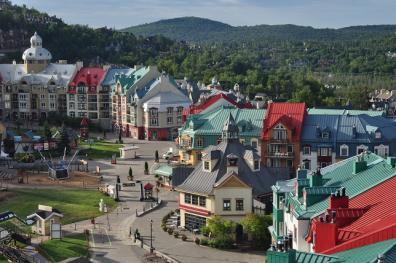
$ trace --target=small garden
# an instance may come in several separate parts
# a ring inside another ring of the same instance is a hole
[[[121,144],[108,142],[96,140],[86,140],[88,141],[81,142],[80,145],[82,148],[79,153],[80,156],[88,156],[89,159],[106,159],[111,158],[114,154],[118,157],[120,156],[120,152],[119,148],[121,148],[124,146]]]
[[[48,259],[52,262],[59,262],[69,258],[78,257],[82,257],[89,258],[89,248],[88,239],[85,234],[80,234],[78,235],[64,237],[61,239],[55,239],[46,241],[39,245],[39,251]]]
[[[230,249],[237,248],[236,240],[236,235],[237,223],[223,218],[219,216],[215,216],[208,220],[207,226],[201,228],[202,237],[195,237],[194,242],[198,245],[207,246],[219,249]],[[265,250],[269,248],[271,241],[271,237],[268,231],[268,226],[272,225],[272,217],[268,215],[247,214],[239,223],[243,227],[243,231],[245,235],[245,238],[243,243],[249,245],[250,248],[254,249]],[[176,238],[180,238],[184,241],[188,240],[188,237],[176,228],[174,226],[176,222],[178,214],[178,211],[171,211],[162,219],[161,228],[170,235],[172,235]]]

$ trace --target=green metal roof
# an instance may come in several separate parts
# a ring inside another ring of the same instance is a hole
[[[386,114],[382,111],[356,110],[336,109],[323,109],[309,108],[308,110],[307,108],[307,113],[311,115],[362,115],[364,114],[375,117],[376,116],[383,116]]]
[[[156,169],[154,170],[154,174],[159,175],[168,176],[168,177],[172,175],[173,171],[172,167],[168,165],[161,165]]]
[[[184,128],[182,128],[181,132],[192,133],[199,135],[221,135],[223,126],[229,115],[231,113],[237,124],[239,128],[239,134],[243,136],[260,137],[261,135],[266,110],[262,109],[241,109],[227,106],[223,106],[215,109],[207,113],[194,115],[193,118],[188,120]],[[195,123],[197,123],[198,128],[190,129],[189,124],[191,120]],[[245,129],[242,127],[245,126]]]
[[[140,79],[150,71],[150,67],[143,67],[131,73],[132,74],[126,75],[117,75],[116,78],[116,82],[119,82],[124,89],[127,90],[128,90],[136,84],[139,79]],[[114,85],[113,90],[115,86],[116,85]]]
[[[297,251],[296,254],[296,262],[299,263],[339,263],[344,262],[343,260],[338,257],[331,255],[327,255],[312,253],[303,252]]]
[[[383,254],[385,257],[383,263],[392,263],[396,262],[396,239],[390,239],[385,241],[349,250],[334,254],[334,256],[344,259],[346,263],[373,263],[378,261],[376,259],[379,254]]]
[[[323,186],[328,187],[346,187],[346,194],[351,198],[396,175],[396,168],[393,168],[386,160],[379,156],[372,153],[364,154],[363,158],[367,163],[367,168],[364,170],[356,174],[353,173],[353,166],[356,161],[357,157],[352,157],[345,160],[321,169],[322,176],[326,180]],[[316,216],[322,213],[328,206],[329,202],[327,198],[310,206],[306,207],[297,198],[293,192],[289,192],[287,197],[292,199],[291,203],[294,208],[296,217],[300,219],[308,219]]]

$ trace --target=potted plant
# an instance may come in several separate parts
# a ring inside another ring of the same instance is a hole
[[[128,175],[128,179],[129,181],[133,181],[133,174],[132,167],[130,167],[129,170]]]

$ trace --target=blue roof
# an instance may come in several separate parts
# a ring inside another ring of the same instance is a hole
[[[112,68],[108,69],[102,82],[102,86],[109,86],[114,85],[116,81],[115,76],[118,74],[129,74],[135,69],[127,68]]]
[[[307,141],[320,143],[324,142],[331,143],[368,143],[395,140],[396,138],[396,122],[390,119],[380,116],[373,117],[365,114],[359,115],[339,115],[317,114],[308,114],[305,119],[301,139],[302,142]],[[330,139],[323,139],[319,136],[317,136],[317,126],[322,131],[327,128],[330,133]],[[381,139],[375,139],[374,132],[378,130],[382,132]],[[356,137],[353,136],[353,130],[355,126],[356,132]]]

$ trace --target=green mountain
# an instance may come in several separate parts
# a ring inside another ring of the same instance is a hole
[[[106,28],[93,29],[89,27],[81,25],[69,25],[65,23],[60,19],[38,11],[37,10],[10,4],[0,10],[0,62],[9,63],[14,59],[20,61],[23,50],[30,46],[29,40],[36,30],[43,39],[43,45],[52,53],[54,60],[65,59],[71,62],[78,60],[83,60],[86,64],[100,64],[104,63],[133,65],[136,64],[152,63],[161,55],[165,52],[169,51],[170,47],[174,45],[174,41],[159,36],[147,38],[135,37],[133,34],[121,32]]]
[[[339,29],[317,29],[312,27],[292,25],[271,25],[241,26],[235,27],[219,22],[207,19],[194,17],[180,17],[182,18],[169,19],[122,29],[121,32],[130,32],[134,34],[146,37],[156,35],[161,35],[174,40],[182,41],[203,43],[220,42],[249,42],[275,40],[293,40],[297,41],[316,40],[330,41],[339,40],[353,40],[379,37],[396,31],[396,25],[372,25],[347,27]]]

